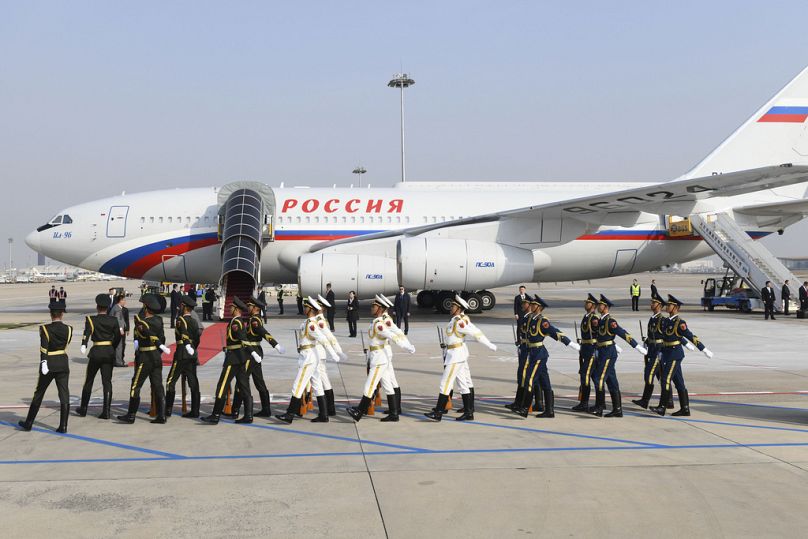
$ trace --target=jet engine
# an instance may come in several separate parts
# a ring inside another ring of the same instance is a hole
[[[313,253],[300,256],[298,262],[298,283],[302,294],[307,295],[324,293],[327,283],[331,283],[332,288],[337,296],[342,298],[346,297],[349,291],[355,291],[360,298],[372,297],[376,294],[394,294],[398,289],[395,260],[381,256],[335,253]]]

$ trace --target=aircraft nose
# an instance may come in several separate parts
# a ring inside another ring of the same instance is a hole
[[[39,252],[40,248],[40,233],[36,231],[33,231],[27,235],[24,241],[26,245],[34,251]]]

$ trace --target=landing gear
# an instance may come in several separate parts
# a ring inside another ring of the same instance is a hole
[[[469,306],[468,311],[473,314],[478,313],[482,311],[482,299],[480,295],[476,293],[472,292],[466,292],[462,293],[463,300],[465,299]]]
[[[481,290],[476,293],[480,296],[482,302],[481,307],[482,310],[489,310],[493,308],[496,304],[496,299],[493,293],[489,291],[485,290]]]
[[[416,303],[419,308],[434,308],[436,299],[434,292],[426,290],[422,290],[417,294],[416,299]]]
[[[478,314],[484,310],[488,310],[495,305],[495,300],[492,293],[484,290],[477,292],[460,292],[461,297],[467,301],[469,305],[468,313],[472,314]],[[423,291],[418,295],[423,299],[424,307],[428,299],[433,299],[433,304],[438,312],[445,315],[451,311],[451,304],[455,296],[456,292],[452,291],[443,290],[438,292],[432,291]]]

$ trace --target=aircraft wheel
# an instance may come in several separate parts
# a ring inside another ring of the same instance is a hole
[[[483,290],[478,292],[482,302],[481,307],[482,310],[489,310],[493,308],[496,304],[496,299],[493,293],[487,290]]]
[[[438,295],[438,300],[436,306],[439,313],[444,314],[448,314],[451,309],[451,305],[454,298],[454,293],[450,291],[441,291]]]
[[[464,298],[469,306],[469,312],[473,314],[481,313],[482,309],[482,300],[480,295],[476,293],[468,293],[464,294]]]
[[[431,291],[426,290],[422,290],[417,294],[416,299],[417,306],[420,308],[430,308],[434,307],[436,299],[435,294]]]

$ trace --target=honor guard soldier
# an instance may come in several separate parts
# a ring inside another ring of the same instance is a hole
[[[527,328],[527,337],[529,354],[524,383],[523,401],[516,412],[523,417],[527,417],[530,404],[533,394],[533,389],[537,382],[543,390],[544,400],[543,412],[535,416],[543,418],[554,418],[554,395],[550,381],[547,365],[549,355],[544,344],[544,339],[548,336],[580,352],[580,345],[571,341],[559,330],[553,326],[542,313],[548,306],[544,300],[537,295],[529,301],[534,313]]]
[[[170,353],[169,348],[165,346],[165,339],[163,319],[157,313],[161,312],[164,308],[156,294],[145,294],[140,300],[143,305],[142,314],[135,315],[134,319],[135,333],[135,362],[133,379],[131,383],[128,410],[127,414],[118,416],[119,421],[130,424],[134,423],[136,414],[140,403],[140,393],[145,380],[149,379],[152,395],[156,402],[157,414],[151,423],[162,424],[166,423],[165,410],[165,397],[161,374],[162,370],[162,353]]]
[[[37,384],[26,419],[18,422],[23,431],[30,431],[40,407],[45,393],[51,382],[55,380],[60,403],[60,424],[56,431],[60,433],[66,433],[69,413],[69,391],[68,387],[69,373],[69,364],[66,349],[72,338],[72,327],[63,323],[62,318],[65,311],[65,302],[53,299],[49,304],[51,322],[39,326],[40,346],[40,359]]]
[[[175,398],[175,390],[177,381],[184,375],[187,380],[191,395],[191,409],[181,417],[198,418],[199,414],[201,397],[197,372],[198,356],[197,351],[199,346],[201,333],[198,321],[192,314],[197,303],[196,298],[190,295],[183,295],[180,300],[180,314],[175,321],[175,338],[176,346],[171,367],[166,382],[166,416],[171,417]]]
[[[584,303],[585,313],[580,324],[580,338],[578,342],[580,346],[579,355],[579,378],[580,382],[579,391],[579,404],[571,408],[572,411],[578,411],[589,412],[589,398],[591,390],[591,384],[590,380],[593,375],[596,357],[596,346],[597,340],[596,333],[596,329],[593,325],[593,321],[597,320],[596,307],[599,300],[589,293]]]
[[[318,406],[318,416],[311,422],[328,422],[327,406],[318,371],[319,356],[316,348],[319,343],[336,363],[340,360],[329,339],[320,328],[320,324],[317,318],[317,312],[321,310],[321,306],[312,297],[305,297],[304,302],[304,313],[307,318],[299,328],[300,334],[298,344],[299,359],[298,363],[299,368],[292,387],[292,395],[286,413],[274,417],[288,424],[293,422],[295,416],[302,417],[299,412],[303,394],[308,384],[311,383],[312,390],[317,398]]]
[[[463,312],[470,307],[459,295],[455,295],[450,312],[452,316],[444,331],[445,337],[445,350],[444,369],[439,388],[439,394],[435,409],[423,415],[433,420],[440,421],[448,403],[450,393],[456,380],[463,399],[464,414],[455,419],[460,421],[473,420],[474,405],[472,389],[473,385],[468,364],[469,352],[464,339],[468,336],[472,337],[493,351],[497,350],[496,346],[476,327]]]
[[[261,404],[261,410],[253,415],[259,417],[271,417],[270,393],[263,376],[262,363],[264,355],[261,341],[266,340],[280,355],[285,352],[284,347],[277,342],[264,326],[262,313],[266,312],[266,303],[259,297],[252,297],[246,302],[250,309],[247,330],[247,336],[248,340],[244,343],[248,351],[256,361],[251,368],[251,376],[259,396]],[[242,399],[238,390],[234,397],[232,406],[233,414],[237,415]]]
[[[389,340],[401,342],[392,328],[394,324],[389,318],[384,316],[387,306],[385,299],[377,295],[371,305],[371,314],[373,318],[368,331],[368,357],[369,371],[363,389],[363,396],[358,406],[345,408],[347,412],[357,423],[367,412],[377,387],[381,382],[381,389],[388,398],[389,414],[380,421],[387,422],[395,422],[399,420],[398,407],[396,401],[396,395],[390,377],[386,375],[390,357],[385,349]],[[414,348],[410,345],[407,349],[414,352]]]
[[[610,307],[614,304],[601,293],[598,305],[598,310],[602,317],[592,320],[592,325],[597,328],[596,389],[596,401],[595,406],[589,410],[594,415],[602,418],[605,405],[605,392],[604,385],[608,387],[613,407],[612,411],[605,417],[623,417],[621,395],[615,369],[615,365],[618,357],[618,351],[614,341],[616,335],[621,337],[636,350],[646,356],[647,350],[630,335],[626,330],[622,328],[609,312]]]
[[[331,328],[333,325],[333,319],[329,320],[325,317],[331,310],[334,306],[328,300],[319,294],[317,300],[320,307],[316,319],[321,331],[325,334],[340,360],[344,360],[348,357],[343,351],[339,343],[333,334]],[[318,344],[316,347],[319,359],[318,366],[319,376],[326,400],[328,416],[336,416],[335,400],[335,396],[329,376],[327,372],[326,351],[322,345]]]
[[[523,385],[527,363],[528,351],[527,330],[529,322],[532,317],[532,311],[530,305],[531,297],[524,293],[524,287],[520,287],[521,297],[520,312],[516,321],[516,342],[518,363],[517,370],[517,387],[515,397],[513,402],[504,406],[512,411],[518,410],[521,406],[523,398],[524,389]]]
[[[211,415],[202,418],[202,421],[212,424],[218,424],[227,398],[226,391],[235,376],[236,382],[236,391],[240,392],[244,403],[244,416],[236,421],[236,423],[253,423],[253,402],[249,379],[251,363],[255,362],[254,356],[247,351],[244,342],[248,341],[246,328],[248,323],[243,317],[249,310],[248,305],[238,297],[234,297],[231,306],[231,320],[229,324],[226,337],[225,358],[222,366],[222,370],[216,388],[214,406]]]
[[[683,349],[683,345],[692,351],[697,348],[709,358],[713,358],[713,354],[690,330],[687,324],[679,315],[679,311],[683,303],[673,296],[669,294],[666,307],[669,317],[664,320],[662,326],[662,368],[661,379],[662,389],[659,406],[650,409],[663,417],[666,409],[665,405],[671,398],[671,382],[676,387],[680,404],[680,410],[671,414],[675,416],[690,416],[689,397],[682,373],[681,365],[685,355]]]
[[[385,324],[390,323],[388,326],[395,336],[392,341],[405,350],[412,354],[416,351],[404,332],[395,322],[389,314],[389,309],[395,306],[387,297],[378,294],[377,298],[384,303],[384,309],[382,314]],[[388,365],[384,372],[384,376],[387,377],[394,390],[396,408],[395,413],[390,409],[382,413],[390,414],[401,415],[402,411],[401,406],[401,390],[394,369],[392,348],[390,344],[391,339],[387,339],[385,346],[385,352],[388,356]]]
[[[76,411],[77,415],[82,417],[86,416],[96,374],[101,371],[103,398],[102,412],[98,417],[106,420],[110,419],[110,411],[112,399],[112,373],[116,357],[116,349],[121,339],[121,328],[118,318],[107,314],[111,305],[111,297],[106,294],[98,294],[95,299],[97,314],[86,317],[83,335],[81,343],[81,353],[88,356],[88,360],[80,404]],[[87,355],[88,342],[92,340],[92,347]]]
[[[648,351],[644,358],[645,365],[644,370],[644,389],[641,399],[631,401],[642,408],[647,409],[654,389],[654,377],[659,377],[663,338],[662,331],[662,326],[663,320],[662,309],[665,303],[664,299],[656,293],[652,292],[652,296],[650,302],[650,307],[653,314],[649,319],[647,325],[645,345]]]

